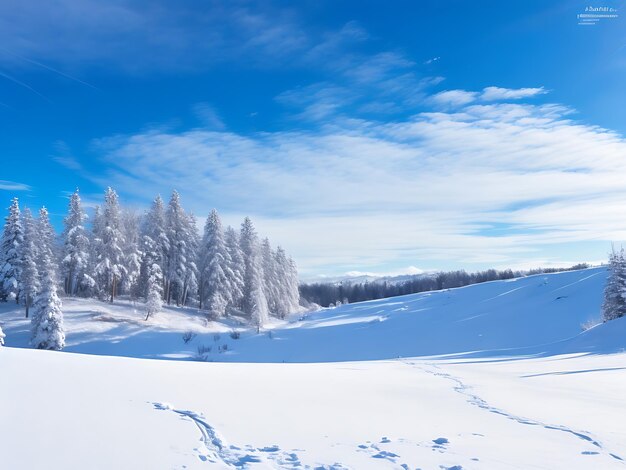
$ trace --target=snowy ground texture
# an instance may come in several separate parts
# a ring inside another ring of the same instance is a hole
[[[586,270],[538,276],[343,306],[273,324],[258,335],[233,321],[207,324],[194,310],[167,309],[145,324],[143,309],[126,301],[116,305],[80,300],[64,300],[68,351],[93,355],[27,350],[28,324],[14,305],[0,304],[0,324],[7,335],[5,348],[0,348],[0,469],[190,469],[194,468],[427,469],[626,469],[626,318],[582,332],[581,325],[598,318],[606,274],[604,267]],[[186,344],[181,336],[190,330],[197,334]],[[241,332],[237,340],[230,335],[233,330]],[[183,360],[143,360],[138,358]]]

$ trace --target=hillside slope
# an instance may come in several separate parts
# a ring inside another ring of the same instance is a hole
[[[606,270],[598,269],[538,276],[344,306],[273,324],[261,334],[237,326],[233,320],[205,325],[202,317],[192,310],[167,309],[146,324],[140,306],[122,303],[113,306],[85,300],[65,301],[69,350],[90,355],[27,349],[28,324],[14,306],[5,304],[0,316],[10,347],[0,348],[0,467],[18,470],[140,469],[401,469],[621,469],[626,468],[626,421],[622,419],[626,378],[626,318],[581,332],[581,323],[598,316]],[[206,360],[241,363],[157,360],[92,355],[100,354],[189,360],[196,354],[198,345],[210,346]],[[186,345],[181,333],[192,330],[199,334]],[[229,336],[231,329],[242,329],[240,340]]]
[[[569,352],[605,352],[618,351],[625,346],[621,333],[612,333],[615,338],[612,342],[599,342],[592,338],[607,326],[603,325],[582,334],[582,324],[599,318],[603,287],[606,281],[606,267],[534,276],[504,281],[497,281],[455,289],[423,293],[342,306],[313,313],[301,318],[296,317],[284,322],[276,321],[260,334],[240,326],[232,320],[205,324],[203,315],[191,309],[167,308],[148,322],[144,321],[143,306],[121,302],[116,305],[80,299],[65,299],[64,307],[67,332],[67,351],[71,352],[153,358],[190,359],[198,355],[198,347],[211,348],[205,355],[207,360],[239,362],[305,362],[371,360],[422,356],[462,354],[473,357],[501,355],[547,355]],[[0,305],[0,322],[7,336],[6,345],[28,348],[29,323],[14,305]],[[186,344],[182,341],[182,334],[192,330],[198,335]],[[240,331],[240,339],[233,339],[228,333],[234,329]]]

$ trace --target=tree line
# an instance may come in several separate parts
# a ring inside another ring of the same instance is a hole
[[[325,307],[341,304],[359,302],[436,290],[460,287],[489,281],[511,279],[536,274],[582,269],[589,267],[586,263],[582,263],[568,268],[554,268],[534,269],[525,271],[517,270],[500,270],[490,269],[478,272],[468,273],[464,270],[459,270],[423,275],[416,275],[411,279],[400,282],[381,281],[354,283],[348,281],[337,283],[301,283],[300,288],[300,294],[304,302],[315,303]]]
[[[86,225],[87,216],[83,208],[78,190],[71,195],[62,234],[57,238],[45,208],[40,209],[38,219],[34,218],[28,208],[20,211],[18,198],[13,199],[6,217],[0,247],[0,301],[14,301],[24,306],[26,318],[33,307],[32,324],[32,342],[34,347],[59,350],[64,346],[63,319],[57,288],[68,296],[91,297],[112,302],[121,294],[146,301],[146,318],[159,311],[163,303],[197,307],[213,319],[232,313],[246,316],[254,326],[261,327],[271,315],[282,318],[299,307],[298,273],[294,262],[281,247],[273,248],[267,238],[260,240],[252,221],[246,216],[239,231],[229,226],[224,228],[217,210],[212,210],[206,220],[203,233],[198,232],[196,217],[182,208],[179,194],[174,190],[167,205],[158,195],[144,215],[120,206],[118,194],[111,188],[106,188],[103,205],[96,206],[90,226]]]

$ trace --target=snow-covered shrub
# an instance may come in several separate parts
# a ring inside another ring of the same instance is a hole
[[[230,332],[230,337],[234,340],[240,339],[240,332],[234,330]]]
[[[199,345],[197,348],[197,353],[194,359],[198,361],[202,361],[206,362],[208,360],[208,356],[212,349],[212,347],[211,346],[207,346],[203,344],[204,345]]]
[[[197,336],[197,335],[195,332],[189,331],[183,334],[182,338],[185,344],[187,344]]]
[[[603,323],[603,319],[595,317],[590,319],[589,319],[581,324],[581,327],[582,331],[586,331],[591,329]]]

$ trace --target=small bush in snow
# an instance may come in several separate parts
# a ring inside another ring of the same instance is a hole
[[[217,333],[213,335],[214,342],[218,342],[220,340],[221,336],[219,333]]]
[[[582,331],[586,331],[591,329],[603,323],[602,319],[596,318],[592,318],[582,323],[581,326]]]
[[[232,330],[230,334],[230,337],[234,340],[240,339],[240,332]]]
[[[211,346],[199,345],[197,348],[197,353],[194,359],[198,361],[202,361],[204,362],[208,361],[208,354],[211,352],[212,348]]]
[[[197,336],[197,334],[193,332],[189,331],[183,334],[182,338],[185,344],[187,344]]]

